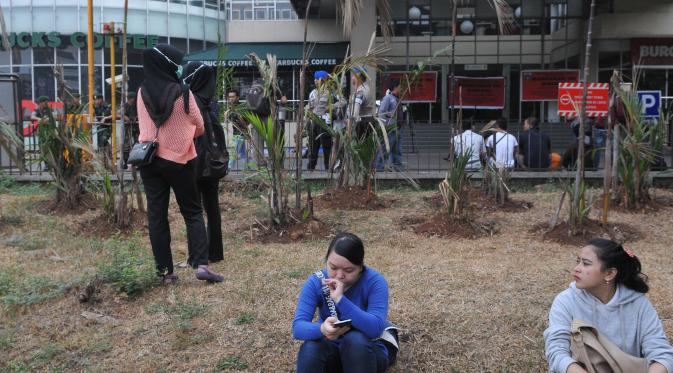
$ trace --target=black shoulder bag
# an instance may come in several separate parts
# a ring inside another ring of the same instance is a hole
[[[154,139],[152,141],[138,142],[133,145],[128,157],[127,164],[129,164],[138,167],[146,166],[152,163],[159,144],[157,141],[159,130],[159,126],[155,126],[157,127]],[[184,108],[185,113],[189,114],[189,91],[187,86],[182,84]]]

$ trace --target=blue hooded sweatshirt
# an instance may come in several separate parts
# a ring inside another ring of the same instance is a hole
[[[649,365],[656,361],[666,367],[669,373],[673,373],[673,349],[666,336],[656,311],[644,294],[619,285],[613,297],[607,304],[603,304],[600,300],[584,289],[578,289],[574,282],[556,297],[551,307],[549,315],[549,326],[544,332],[546,358],[549,364],[549,372],[558,373],[566,373],[568,366],[577,361],[571,357],[570,346],[571,324],[573,320],[582,320],[596,327],[598,331],[625,352],[634,356],[645,358]]]

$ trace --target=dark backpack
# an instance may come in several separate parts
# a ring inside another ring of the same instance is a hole
[[[226,140],[222,126],[218,124],[217,116],[214,111],[208,110],[204,112],[204,135],[197,139],[197,163],[196,167],[197,175],[197,179],[213,179],[218,180],[226,176],[228,169],[229,156],[226,144]]]
[[[264,88],[262,84],[258,82],[254,82],[246,92],[246,101],[248,109],[259,116],[270,116],[270,106],[269,99],[264,93]]]

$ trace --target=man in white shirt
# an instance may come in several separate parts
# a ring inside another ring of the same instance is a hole
[[[469,154],[467,153],[470,152],[470,158],[466,166],[466,169],[472,171],[479,170],[482,165],[481,161],[485,154],[485,150],[483,138],[481,135],[472,131],[471,123],[466,121],[462,126],[463,133],[459,135],[454,136],[453,141],[454,152],[456,156]]]
[[[489,156],[489,160],[490,164],[494,164],[498,168],[502,168],[513,169],[515,166],[516,155],[518,151],[518,142],[516,137],[506,132],[507,128],[507,123],[505,119],[500,118],[495,121],[496,131],[487,138],[486,146]]]

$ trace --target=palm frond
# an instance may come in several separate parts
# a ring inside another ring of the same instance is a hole
[[[389,2],[388,0],[376,0],[376,8],[379,17],[381,28],[382,33],[385,41],[387,42],[393,36],[392,19],[392,15]]]
[[[4,122],[0,122],[0,146],[5,149],[6,152],[10,158],[15,164],[19,166],[19,169],[23,170],[23,158],[19,155],[20,151],[23,147],[23,142],[19,137],[14,127]]]
[[[339,0],[337,3],[337,18],[341,20],[342,24],[342,29],[344,36],[350,36],[357,22],[360,18],[360,15],[365,6],[366,0]]]
[[[515,25],[514,13],[513,9],[506,0],[489,0],[489,4],[495,9],[499,27],[500,29],[500,34],[504,35],[508,35],[513,34],[517,31],[517,27]]]

